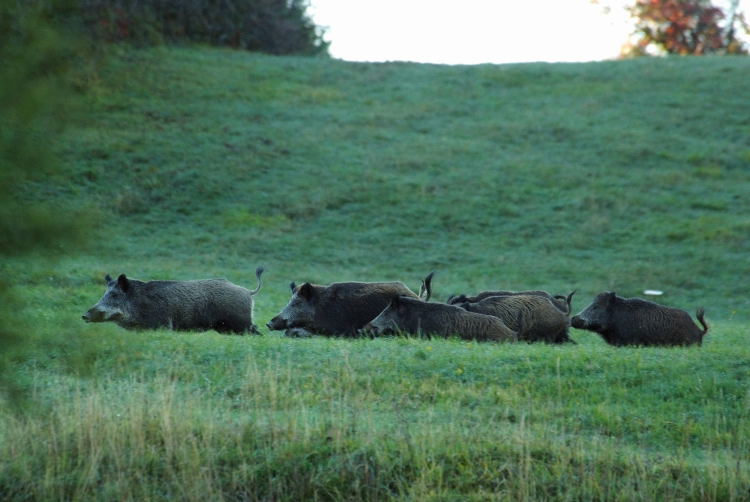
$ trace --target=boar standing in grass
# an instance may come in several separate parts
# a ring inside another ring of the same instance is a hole
[[[599,333],[608,344],[619,346],[631,345],[652,346],[660,346],[702,344],[702,339],[710,327],[705,321],[703,308],[697,309],[696,316],[703,328],[702,330],[697,326],[686,311],[657,304],[653,302],[637,298],[621,298],[613,292],[605,292],[596,296],[592,303],[571,319],[571,323],[574,328],[587,330]]]
[[[499,319],[492,316],[470,312],[455,306],[439,303],[429,303],[410,297],[400,296],[391,300],[384,310],[364,327],[363,332],[374,335],[388,334],[400,332],[418,335],[439,336],[445,337],[452,336],[480,341],[486,341],[509,342],[518,340],[518,333],[507,326]]]
[[[113,281],[108,274],[105,278],[107,289],[100,301],[82,316],[86,322],[97,322],[112,321],[125,328],[132,329],[153,329],[166,328],[174,330],[193,331],[216,330],[217,332],[243,334],[248,332],[260,334],[252,322],[253,306],[253,296],[261,290],[263,267],[257,267],[256,274],[258,285],[253,292],[223,279],[180,281],[141,281],[128,278],[123,274]]]
[[[482,292],[472,297],[468,297],[464,294],[450,296],[447,301],[448,304],[471,303],[476,303],[486,298],[498,296],[511,296],[526,295],[537,296],[548,299],[556,308],[565,314],[571,314],[571,302],[576,290],[573,290],[567,297],[562,295],[552,295],[548,292],[539,290],[519,291],[488,291]]]
[[[569,320],[568,315],[560,310],[547,298],[536,295],[511,295],[507,296],[491,296],[474,303],[468,302],[454,304],[468,311],[494,316],[498,318],[512,330],[519,331],[518,319],[520,314],[523,321],[524,327],[523,333],[519,338],[528,342],[567,343],[575,343],[568,335]]]
[[[314,334],[341,336],[357,336],[359,330],[382,311],[392,299],[401,296],[411,297],[418,301],[419,297],[401,282],[341,282],[325,286],[305,283],[300,286],[291,283],[292,296],[289,302],[280,313],[267,323],[267,327],[272,330],[286,330],[287,336],[307,336]],[[429,295],[430,284],[432,273],[423,280],[420,293]]]

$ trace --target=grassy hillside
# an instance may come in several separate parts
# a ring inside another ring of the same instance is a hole
[[[68,140],[64,153],[68,169],[61,178],[32,189],[35,195],[87,203],[101,218],[91,233],[98,244],[73,271],[53,274],[75,281],[123,271],[137,277],[169,276],[183,278],[223,275],[251,285],[256,264],[267,265],[269,285],[260,301],[261,317],[267,317],[286,299],[288,280],[400,279],[413,282],[430,270],[437,269],[436,293],[442,296],[465,290],[538,287],[563,292],[578,288],[577,307],[602,290],[613,289],[628,297],[650,287],[665,290],[664,301],[691,310],[704,304],[710,318],[747,317],[750,300],[743,279],[750,271],[750,140],[749,60],[745,58],[644,60],[590,64],[453,67],[399,64],[356,64],[314,59],[281,59],[217,50],[163,50],[123,54],[91,101],[91,118]]]
[[[356,64],[320,59],[278,58],[217,49],[121,50],[85,97],[87,110],[60,147],[62,173],[26,186],[24,198],[83,212],[91,228],[88,248],[62,248],[57,261],[18,257],[0,265],[24,304],[22,327],[32,342],[15,356],[11,372],[29,397],[25,406],[1,415],[0,499],[27,499],[424,500],[616,500],[750,500],[750,301],[746,284],[750,271],[750,58],[650,59],[589,64],[540,64],[458,67],[405,64]],[[614,349],[594,335],[573,329],[576,347],[506,346],[439,340],[302,340],[161,332],[131,333],[112,325],[84,325],[79,316],[101,296],[105,272],[145,279],[223,277],[253,288],[255,266],[267,266],[266,283],[256,302],[256,324],[263,325],[287,302],[289,281],[402,280],[415,289],[425,273],[436,269],[435,297],[490,288],[538,288],[564,294],[575,288],[574,311],[605,289],[632,297],[648,287],[666,291],[660,302],[690,310],[704,305],[712,328],[702,348]]]

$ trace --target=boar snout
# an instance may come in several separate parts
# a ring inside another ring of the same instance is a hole
[[[266,325],[270,330],[282,330],[288,328],[288,322],[284,319],[280,318],[280,316],[276,316],[269,321]]]
[[[585,322],[582,318],[577,315],[571,318],[571,326],[578,329],[584,329],[586,323]]]
[[[87,323],[100,321],[104,318],[103,313],[95,308],[90,309],[82,315],[82,319]]]

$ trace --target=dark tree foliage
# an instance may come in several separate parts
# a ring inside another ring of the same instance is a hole
[[[73,116],[74,87],[81,76],[74,68],[80,67],[81,47],[74,38],[50,22],[50,14],[57,10],[13,2],[0,5],[0,72],[0,256],[22,255],[43,247],[48,249],[57,247],[78,230],[64,217],[59,208],[50,208],[26,197],[28,183],[50,176],[58,167],[53,145]]]
[[[193,41],[217,45],[222,45],[274,54],[326,54],[328,44],[322,39],[322,32],[306,15],[307,3],[303,0],[77,0],[77,6],[88,30],[98,38],[113,41],[130,41],[140,44],[150,44],[158,42]]]
[[[50,20],[67,13],[65,1],[44,4],[31,2],[0,2],[0,122],[0,259],[5,265],[10,260],[29,255],[40,258],[53,259],[63,253],[66,246],[79,246],[84,240],[84,220],[69,209],[42,203],[39,196],[29,196],[30,186],[36,180],[54,175],[59,164],[53,148],[74,115],[75,88],[78,77],[74,69],[82,51],[75,38]],[[15,382],[9,381],[5,368],[11,358],[23,358],[26,336],[22,336],[20,312],[23,305],[14,292],[14,285],[4,276],[0,276],[0,391],[11,394],[18,390]]]
[[[712,54],[747,54],[747,49],[736,36],[739,30],[748,31],[748,26],[742,14],[737,11],[737,1],[733,2],[729,16],[720,8],[713,5],[710,0],[637,0],[636,4],[629,10],[637,18],[636,31],[639,37],[637,44],[631,51],[635,54],[645,54],[647,47],[654,45],[671,54],[693,55]]]

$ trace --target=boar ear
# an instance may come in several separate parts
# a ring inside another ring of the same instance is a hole
[[[407,297],[400,296],[397,296],[393,301],[393,305],[397,309],[399,313],[403,313],[406,309],[406,305],[403,301],[403,299]]]
[[[315,292],[313,287],[312,286],[309,282],[305,282],[299,289],[299,293],[300,295],[310,301],[313,297]]]
[[[383,310],[383,311],[388,310],[399,312],[398,311],[401,304],[399,296],[394,296],[394,297],[390,299],[388,303]]]
[[[400,312],[406,312],[406,311],[408,308],[408,302],[402,301],[400,303]],[[402,299],[408,299],[412,297],[404,296],[403,295]]]
[[[616,293],[614,292],[608,292],[606,299],[608,304],[613,304],[615,301],[616,297]]]
[[[291,281],[289,285],[292,292],[293,294],[296,288],[296,285],[294,281]]]
[[[105,284],[108,285],[113,281],[110,275],[108,274],[106,274],[104,280],[105,280]]]
[[[117,280],[117,284],[120,289],[124,292],[127,292],[129,288],[129,281],[126,276],[125,274],[121,274],[118,278]]]

